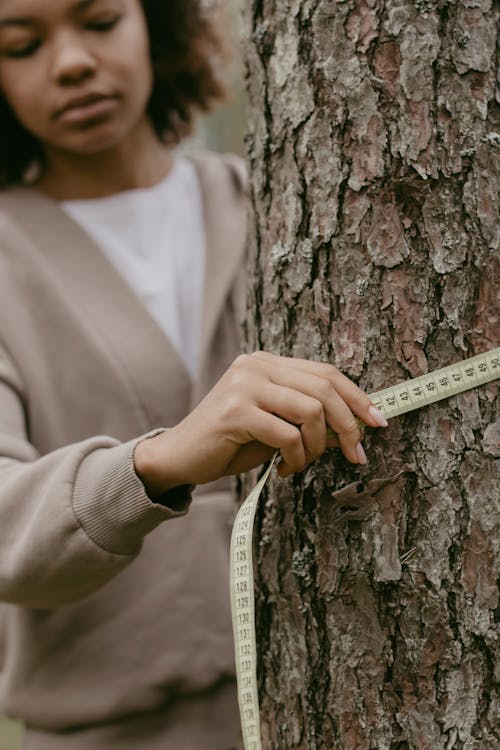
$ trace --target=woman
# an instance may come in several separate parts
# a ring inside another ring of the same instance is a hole
[[[330,424],[347,459],[365,463],[356,416],[373,427],[385,423],[368,398],[332,366],[259,354],[238,357],[237,276],[242,263],[245,208],[243,171],[237,158],[202,154],[186,159],[173,146],[188,132],[195,109],[206,109],[223,94],[213,66],[221,48],[201,0],[3,0],[0,6],[1,165],[0,316],[0,682],[4,711],[25,721],[27,750],[127,749],[228,750],[238,746],[239,735],[227,590],[227,544],[233,510],[226,477],[258,465],[280,449],[282,477],[301,469],[327,448],[326,425]],[[198,485],[189,509],[192,485]]]

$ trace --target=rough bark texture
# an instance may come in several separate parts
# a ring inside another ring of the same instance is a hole
[[[250,111],[247,145],[250,158],[253,224],[250,234],[251,270],[247,348],[331,361],[369,392],[499,346],[499,134],[495,92],[497,13],[488,0],[345,0],[248,0],[246,11],[248,42],[246,58]],[[291,481],[272,480],[257,526],[257,624],[264,747],[269,750],[498,750],[500,703],[497,689],[500,675],[497,576],[500,569],[500,400],[494,384],[394,420],[384,434],[367,431],[364,442],[371,463],[362,470],[331,454]]]

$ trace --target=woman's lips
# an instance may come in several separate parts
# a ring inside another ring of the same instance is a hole
[[[100,97],[79,103],[76,103],[65,108],[58,116],[59,120],[67,124],[83,124],[90,121],[104,117],[113,111],[117,105],[117,97],[107,96],[105,97]]]

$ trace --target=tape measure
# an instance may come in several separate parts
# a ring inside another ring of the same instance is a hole
[[[254,519],[259,497],[277,457],[276,453],[260,480],[242,504],[236,517],[232,533],[230,555],[230,590],[239,704],[243,738],[245,750],[261,750],[260,724],[256,669],[257,659],[255,629],[255,616],[252,541]],[[371,400],[383,413],[387,419],[391,418],[500,378],[500,347],[452,365],[384,389],[370,396]]]

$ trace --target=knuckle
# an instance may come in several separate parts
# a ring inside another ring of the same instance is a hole
[[[258,359],[256,360],[267,361],[275,355],[273,355],[267,352],[259,350],[252,352],[250,356],[253,360]]]
[[[338,397],[337,392],[331,380],[327,378],[322,377],[319,386],[320,394],[324,401],[329,401]]]
[[[244,353],[237,356],[232,365],[232,369],[245,369],[251,361],[251,355],[245,354]]]
[[[323,417],[324,413],[323,406],[321,402],[317,400],[311,400],[307,407],[307,416],[311,419],[315,421]]]
[[[236,358],[227,372],[227,384],[231,391],[234,389],[239,390],[246,387],[250,379],[254,377],[255,368],[251,366],[251,355],[245,354],[241,354]]]
[[[352,420],[346,420],[338,434],[343,436],[358,435],[360,434],[359,426],[357,422],[353,416]]]
[[[244,390],[248,377],[245,369],[241,367],[236,367],[230,374],[228,380],[229,395],[232,396]]]
[[[232,422],[240,416],[243,410],[243,399],[237,394],[230,394],[224,401],[221,411],[222,420],[225,422]]]
[[[328,363],[324,363],[323,370],[324,368],[324,377],[330,381],[335,380],[340,374],[340,372],[336,366],[332,364]]]
[[[285,433],[283,437],[283,441],[284,447],[290,450],[296,449],[301,446],[302,441],[302,437],[299,430],[296,428],[290,427]]]
[[[361,390],[357,399],[357,406],[359,410],[367,411],[369,407],[373,405],[369,397],[364,393]]]

